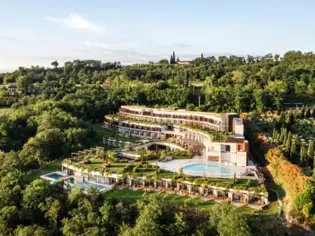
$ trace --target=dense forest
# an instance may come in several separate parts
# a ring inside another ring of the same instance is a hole
[[[61,67],[57,61],[52,62],[52,68],[37,67],[25,68],[21,67],[12,72],[0,74],[0,163],[1,167],[0,194],[0,231],[2,235],[163,235],[251,235],[251,225],[246,218],[233,213],[227,206],[215,209],[201,221],[207,224],[187,224],[192,213],[175,210],[156,199],[147,199],[147,204],[143,202],[135,204],[127,203],[119,199],[107,199],[104,195],[94,192],[84,194],[75,188],[69,192],[56,185],[50,185],[41,180],[36,180],[30,183],[25,176],[25,172],[38,168],[46,162],[66,157],[72,152],[100,143],[95,126],[102,123],[104,115],[115,113],[122,104],[135,104],[164,107],[169,106],[201,111],[232,112],[249,112],[260,113],[270,110],[281,110],[284,102],[302,102],[307,105],[313,105],[315,93],[315,54],[291,51],[282,56],[269,54],[262,57],[239,57],[235,56],[207,57],[201,56],[195,59],[193,64],[179,65],[174,62],[175,54],[171,59],[170,63],[164,59],[156,63],[123,66],[119,62],[107,63],[92,60],[67,62]],[[17,83],[18,95],[8,95],[8,86]],[[194,213],[193,217],[203,217]]]

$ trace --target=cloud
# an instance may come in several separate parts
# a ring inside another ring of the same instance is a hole
[[[0,41],[4,41],[11,40],[9,41],[14,40],[16,39],[13,37],[2,35],[0,35]]]
[[[120,61],[124,64],[141,63],[147,63],[151,60],[154,60],[160,58],[155,55],[149,53],[143,52],[137,52],[129,48],[123,47],[123,45],[119,44],[106,44],[101,42],[95,41],[85,41],[85,45],[89,47],[88,49],[84,50],[81,49],[76,51],[79,51],[88,55],[94,55],[94,57],[99,58],[102,60],[111,61],[109,60]]]
[[[97,32],[99,33],[103,31],[102,27],[98,25],[88,21],[82,18],[80,15],[76,14],[69,14],[67,17],[63,18],[57,18],[49,17],[45,17],[46,20],[53,21],[53,22],[60,23],[68,27],[69,28],[82,29]]]
[[[173,44],[173,47],[178,48],[188,48],[192,47],[192,45],[181,43],[177,43]]]
[[[88,41],[88,40],[83,43],[86,45],[92,47],[107,49],[109,49],[109,45],[108,44],[100,43],[102,42],[92,41]]]

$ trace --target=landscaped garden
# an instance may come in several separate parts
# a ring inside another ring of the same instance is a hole
[[[158,159],[153,158],[148,154],[142,154],[139,159],[134,160],[117,158],[113,152],[106,153],[103,151],[99,151],[94,154],[89,154],[85,156],[77,156],[73,158],[64,159],[63,163],[67,165],[72,165],[83,172],[85,171],[89,173],[93,171],[98,172],[105,176],[108,176],[112,174],[118,174],[122,176],[129,176],[133,178],[140,177],[144,177],[148,180],[152,179],[157,180],[164,178],[165,179],[171,179],[173,183],[180,182],[189,182],[195,185],[204,187],[209,186],[223,187],[228,189],[232,188],[236,190],[247,190],[259,193],[261,192],[266,193],[266,190],[263,185],[259,185],[257,181],[245,179],[227,178],[211,178],[191,176],[185,175],[180,167],[176,173],[164,170],[154,164]]]

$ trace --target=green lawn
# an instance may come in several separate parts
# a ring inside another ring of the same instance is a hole
[[[36,170],[32,170],[28,172],[27,171],[26,177],[27,181],[32,181],[39,178],[42,175],[51,172],[59,170],[61,170],[61,166],[62,160],[57,160],[52,162],[44,164],[41,168]]]
[[[160,198],[170,203],[170,205],[175,206],[184,206],[196,209],[209,210],[213,205],[217,204],[213,201],[204,201],[200,199],[196,198],[191,198],[186,196],[184,197],[175,194],[161,193],[159,194],[155,192],[147,192],[140,190],[135,191],[128,189],[113,189],[113,190],[105,192],[104,194],[105,196],[120,199],[124,199],[125,201],[134,202],[143,198],[146,196],[152,195],[154,194]]]

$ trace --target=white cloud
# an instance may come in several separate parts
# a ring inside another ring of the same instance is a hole
[[[109,45],[99,42],[91,41],[89,41],[88,40],[84,42],[85,45],[93,47],[100,48],[109,49]]]
[[[4,40],[2,41],[7,40],[5,41],[10,40],[15,40],[15,38],[13,37],[8,36],[4,35],[0,35],[0,39],[1,41]]]
[[[70,28],[83,29],[93,31],[98,33],[103,31],[102,27],[98,25],[88,21],[82,18],[80,15],[76,14],[69,14],[67,17],[63,18],[45,17],[46,20],[49,20],[54,22],[63,24],[68,27]]]

